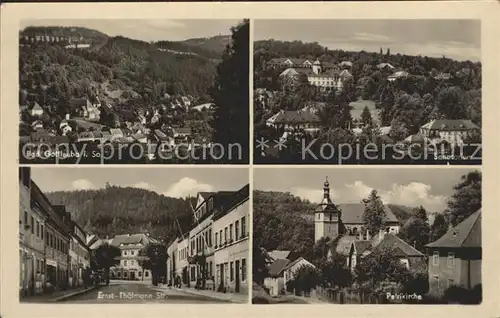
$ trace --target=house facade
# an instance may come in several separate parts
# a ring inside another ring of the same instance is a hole
[[[31,110],[31,115],[34,116],[41,116],[44,112],[43,108],[36,102],[35,103]]]
[[[223,205],[219,206],[213,218],[214,246],[215,281],[216,289],[220,291],[227,291],[235,293],[248,293],[249,276],[248,273],[249,248],[249,213],[250,209],[249,194],[249,186],[247,185],[235,192],[234,192],[227,197]]]
[[[301,267],[305,266],[309,266],[313,268],[317,267],[302,257],[299,257],[299,258],[290,263],[286,265],[283,271],[283,280],[285,288],[286,289],[287,288],[287,284],[294,279],[297,272]]]
[[[84,284],[84,270],[90,267],[90,250],[86,244],[86,235],[84,231],[74,222],[72,222],[72,232],[69,249],[70,262],[69,281],[70,286],[74,287],[78,287]]]
[[[264,280],[264,286],[268,289],[269,295],[275,297],[280,295],[286,293],[284,278],[283,274],[286,266],[292,261],[286,258],[278,258],[273,261],[270,265],[268,271],[268,276]]]
[[[482,268],[481,209],[471,215],[446,233],[439,239],[427,245],[427,249],[429,258],[428,262],[429,280],[429,293],[440,297],[448,287],[455,286],[460,286],[468,289],[472,289],[477,285],[482,284]]]
[[[117,235],[111,239],[110,244],[119,248],[121,252],[121,254],[118,259],[120,263],[112,269],[113,274],[116,279],[133,280],[151,280],[152,278],[150,270],[145,269],[140,265],[140,261],[145,259],[145,257],[140,255],[140,251],[152,243],[158,243],[155,239],[151,238],[148,234],[139,233],[137,234],[129,234]]]
[[[45,224],[47,217],[37,209],[32,209],[31,194],[32,183],[30,173],[30,168],[22,166],[19,170],[20,205],[19,222],[19,245],[20,279],[20,295],[33,295],[42,292],[45,272]]]

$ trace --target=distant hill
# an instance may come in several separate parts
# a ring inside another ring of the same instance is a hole
[[[32,105],[37,101],[50,117],[55,114],[62,116],[72,110],[67,107],[71,98],[87,98],[93,103],[97,98],[111,104],[127,104],[119,107],[118,114],[122,119],[139,108],[150,107],[153,102],[159,102],[164,95],[190,95],[201,102],[210,102],[209,89],[213,83],[217,65],[222,54],[221,47],[230,40],[223,37],[206,38],[207,45],[199,39],[179,42],[171,42],[165,41],[153,43],[127,38],[122,36],[110,37],[100,31],[77,27],[28,27],[20,32],[20,36],[44,35],[65,36],[83,38],[83,42],[91,42],[92,47],[88,49],[67,49],[62,45],[41,41],[20,47],[20,65],[19,69],[21,96],[20,105]],[[191,52],[194,54],[177,54],[180,52]],[[129,92],[126,96],[121,92]]]
[[[101,236],[140,232],[149,232],[154,237],[162,238],[168,241],[180,233],[176,218],[183,230],[187,231],[192,223],[192,211],[187,200],[160,195],[155,192],[142,189],[126,187],[109,186],[103,189],[93,190],[63,191],[48,193],[46,195],[52,204],[63,204],[71,214],[73,220],[87,231]]]

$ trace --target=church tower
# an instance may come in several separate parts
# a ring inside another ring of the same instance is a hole
[[[331,200],[330,195],[330,191],[328,179],[327,177],[324,186],[323,200],[320,202],[315,210],[314,222],[315,224],[315,242],[319,241],[322,237],[328,237],[332,239],[336,237],[342,233],[341,211],[338,208]]]

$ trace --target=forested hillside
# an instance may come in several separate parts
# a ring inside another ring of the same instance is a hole
[[[46,194],[52,204],[63,204],[71,214],[73,219],[88,232],[98,234],[102,236],[111,236],[119,234],[149,231],[152,236],[169,240],[179,233],[176,217],[185,232],[193,220],[191,207],[186,199],[167,197],[148,190],[128,187],[108,186],[104,189],[92,190],[66,191],[56,192]]]
[[[80,28],[47,27],[49,28],[27,28],[19,35],[44,34],[66,36],[78,35],[83,38],[82,42],[89,41],[95,44],[88,49],[68,49],[56,43],[38,42],[20,47],[20,105],[36,102],[54,112],[59,108],[67,107],[69,99],[86,97],[93,101],[97,95],[106,102],[119,101],[118,97],[126,96],[135,97],[134,102],[136,107],[158,101],[165,93],[174,94],[191,95],[203,102],[210,99],[207,92],[212,83],[217,64],[222,55],[222,50],[213,44],[207,48],[188,39],[187,43],[165,41],[152,43],[121,37],[109,37],[98,31]],[[210,41],[219,42],[222,47],[228,42],[223,36]],[[180,52],[190,52],[196,54],[177,54]]]

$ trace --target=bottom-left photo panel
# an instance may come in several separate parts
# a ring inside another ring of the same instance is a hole
[[[250,224],[249,168],[213,167],[51,167],[19,167],[19,267],[20,271],[19,298],[21,303],[180,303],[249,303]]]

